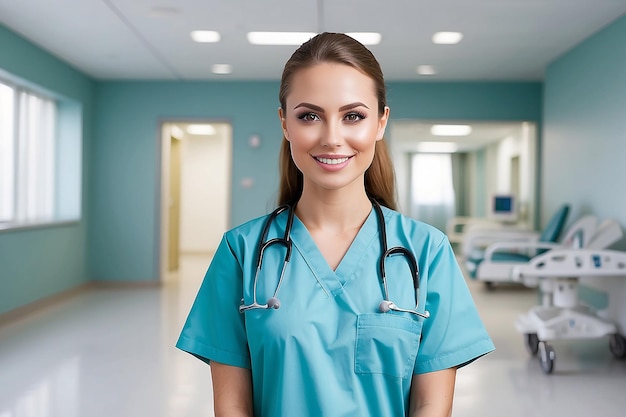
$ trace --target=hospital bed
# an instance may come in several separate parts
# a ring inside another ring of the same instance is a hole
[[[514,282],[511,275],[512,267],[527,263],[534,257],[553,249],[579,247],[587,247],[590,240],[598,231],[598,218],[589,214],[579,219],[568,227],[564,237],[560,241],[538,240],[518,240],[498,242],[488,246],[485,252],[484,259],[478,266],[475,273],[475,279],[485,282],[488,289],[493,289],[497,283],[510,283]]]
[[[472,230],[475,232],[479,230],[483,231],[494,232],[494,234],[508,230],[520,230],[531,231],[529,227],[514,225],[510,225],[485,218],[464,216],[456,216],[448,220],[446,224],[446,235],[448,236],[448,240],[453,244],[462,245],[469,231]]]
[[[578,280],[583,277],[591,277],[599,279],[612,276],[626,277],[626,252],[604,249],[622,238],[623,234],[621,226],[615,221],[607,220],[600,225],[595,233],[587,242],[581,241],[571,243],[587,246],[554,249],[535,257],[526,264],[514,266],[511,271],[512,279],[530,287],[539,287],[542,294],[542,304],[531,308],[527,313],[520,315],[515,324],[516,328],[524,337],[527,349],[533,356],[537,354],[543,371],[547,374],[552,373],[556,357],[555,349],[546,341],[561,339],[577,339],[609,337],[609,348],[614,357],[621,359],[626,358],[626,338],[619,333],[615,323],[599,316],[591,308],[580,303],[578,296]]]
[[[557,243],[567,219],[569,212],[569,205],[563,204],[552,216],[544,229],[540,232],[517,226],[502,225],[498,226],[478,223],[471,224],[464,233],[460,251],[464,266],[471,278],[478,278],[478,268],[486,259],[486,250],[491,245],[502,242],[515,242],[515,246],[510,250],[501,249],[497,252],[492,252],[491,261],[505,262],[509,261],[526,262],[537,253],[537,249],[531,250],[529,245],[542,244],[550,245]],[[518,245],[524,245],[528,248],[523,252],[519,252]],[[493,281],[486,281],[488,287],[492,288]]]

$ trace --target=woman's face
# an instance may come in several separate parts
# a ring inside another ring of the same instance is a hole
[[[309,187],[318,187],[325,190],[355,189],[362,190],[364,186],[364,174],[373,160],[376,142],[382,139],[388,119],[389,108],[385,108],[382,116],[379,115],[378,102],[374,81],[363,73],[347,65],[335,63],[321,63],[294,73],[287,98],[285,111],[278,109],[285,138],[290,142],[291,154],[296,166],[303,173],[305,190]]]

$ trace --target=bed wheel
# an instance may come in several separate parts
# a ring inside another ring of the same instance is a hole
[[[539,348],[539,341],[538,337],[536,333],[532,333],[528,334],[525,334],[525,337],[526,347],[528,351],[532,356],[536,356],[538,352]]]
[[[614,357],[618,359],[622,359],[626,358],[626,340],[621,334],[615,333],[610,336],[609,346],[610,350]]]
[[[545,374],[550,374],[553,372],[555,359],[556,355],[553,347],[549,345],[545,342],[541,341],[538,346],[539,346],[539,359],[542,369]]]

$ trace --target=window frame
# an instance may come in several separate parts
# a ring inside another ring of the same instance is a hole
[[[12,158],[12,176],[11,180],[12,184],[11,189],[13,191],[8,194],[12,194],[10,207],[10,214],[9,218],[5,220],[0,216],[0,227],[5,224],[12,223],[15,221],[15,216],[17,196],[16,183],[16,161],[18,158],[17,152],[18,152],[16,144],[17,144],[16,126],[18,122],[18,117],[16,109],[18,106],[18,95],[16,85],[0,77],[0,83],[12,90],[12,107],[13,115],[11,137],[11,151],[13,155]]]
[[[12,149],[13,157],[12,200],[11,217],[6,219],[0,219],[0,233],[7,231],[60,226],[79,223],[82,217],[82,134],[79,133],[77,140],[70,140],[71,143],[78,142],[79,146],[78,155],[78,168],[75,174],[80,176],[77,187],[73,189],[79,202],[77,207],[73,210],[74,214],[64,215],[59,208],[60,190],[63,186],[59,180],[59,170],[64,158],[58,153],[63,141],[60,127],[62,108],[66,100],[54,94],[35,88],[29,87],[28,83],[22,83],[16,80],[8,74],[0,70],[0,82],[13,90],[13,114]],[[44,218],[27,218],[20,219],[19,207],[19,187],[20,131],[21,103],[20,98],[22,94],[48,101],[53,105],[53,122],[51,127],[53,130],[52,149],[46,157],[51,158],[52,170],[54,177],[51,182],[51,215]],[[82,127],[82,111],[79,105],[79,125],[74,128],[79,132]]]

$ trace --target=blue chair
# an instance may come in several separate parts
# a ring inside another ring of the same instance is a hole
[[[480,230],[472,232],[475,236],[469,236],[467,240],[472,241],[481,242],[486,245],[478,249],[468,250],[469,254],[465,261],[466,268],[471,278],[477,278],[477,271],[479,266],[483,261],[485,257],[485,246],[500,242],[514,242],[518,243],[529,242],[538,243],[537,247],[526,252],[500,251],[493,253],[491,260],[493,262],[527,262],[533,257],[546,251],[550,244],[557,243],[568,217],[570,207],[565,203],[555,212],[548,222],[545,228],[538,234],[537,232],[520,230],[485,230],[482,236]],[[489,280],[487,286],[492,284]]]

